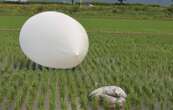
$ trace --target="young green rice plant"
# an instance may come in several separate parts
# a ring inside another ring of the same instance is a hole
[[[72,96],[70,97],[72,98],[70,98],[72,110],[76,110],[77,108],[77,100],[76,102],[77,98],[78,97]]]
[[[25,73],[19,72],[19,75],[20,75],[22,79],[19,80],[18,85],[20,85],[21,89],[19,89],[15,98],[16,102],[15,100],[14,108],[15,110],[19,110],[22,106],[23,102],[24,103],[26,96],[28,88],[27,86],[28,82],[29,81],[25,79],[26,78],[21,76],[25,76]],[[22,80],[23,78],[23,81],[20,80]],[[17,77],[19,78],[19,76]]]
[[[60,96],[65,102],[66,97],[69,96],[69,92],[71,91],[68,91],[68,86],[67,88],[68,84],[67,81],[68,83],[67,79],[66,74],[65,76],[66,72],[65,74],[63,70],[59,75],[58,79],[60,83],[59,86],[60,84]],[[63,79],[63,80],[62,81],[62,79]]]
[[[40,96],[38,99],[38,109],[41,110],[45,110],[44,101],[45,97],[44,96]]]
[[[26,88],[24,75],[25,73],[20,72],[16,72],[15,74],[14,72],[15,78],[13,78],[17,80],[16,85],[17,86],[19,86],[18,90],[16,90],[17,94],[15,96],[15,101],[14,108],[15,110],[19,110],[22,105],[22,103],[24,100],[25,95],[26,95],[24,91],[25,91],[25,86]]]
[[[2,91],[3,88],[0,88],[0,103],[2,103],[3,99],[3,94],[2,93],[3,89]],[[1,86],[1,85],[0,84],[0,86]]]
[[[80,95],[80,102],[81,108],[84,108],[82,109],[87,110],[88,108],[88,101],[89,103],[87,95],[88,97],[88,95],[83,93],[83,94]]]
[[[99,99],[100,98],[96,97],[94,99],[93,97],[92,104],[92,109],[97,110],[99,110],[100,104]]]
[[[130,102],[130,101],[126,99],[127,101],[125,103],[125,110],[130,110],[131,107]]]
[[[115,103],[114,107],[115,105],[115,110],[121,110],[121,108],[119,104],[118,103]]]
[[[45,95],[41,90],[42,90],[42,86],[39,94],[38,101],[38,109],[41,110],[45,110],[44,105]]]
[[[50,88],[49,92],[51,93],[49,93],[50,95],[49,99],[50,98],[49,100],[51,101],[49,102],[50,104],[50,108],[51,110],[55,110],[56,108],[56,81],[55,76],[54,78],[52,74],[51,78],[52,76],[51,82],[49,84],[49,88]]]
[[[68,110],[67,107],[67,106],[66,102],[64,98],[62,98],[60,99],[61,103],[61,109],[64,110]]]
[[[23,100],[24,94],[24,93],[22,89],[19,91],[18,92],[18,93],[15,100],[17,101],[15,101],[14,110],[19,110],[21,106],[24,99]]]
[[[77,86],[76,85],[74,76],[73,76],[69,74],[68,76],[70,88],[68,89],[72,92],[69,94],[69,96],[71,103],[72,110],[76,110],[77,108],[77,99],[78,95],[77,92],[78,94],[77,90]]]
[[[39,86],[39,91],[37,91],[38,93],[37,92],[38,96],[37,95],[38,99],[37,97],[38,109],[41,110],[45,110],[45,105],[44,107],[45,103],[45,96],[47,95],[48,81],[47,73],[43,72],[43,74],[41,73],[38,74],[38,79],[40,87]]]
[[[28,93],[26,97],[26,107],[28,110],[32,110],[33,100],[32,93],[33,95],[32,88],[29,88],[28,91]]]
[[[78,72],[75,76],[76,80],[76,84],[78,89],[77,93],[80,101],[78,102],[82,108],[87,109],[87,101],[88,103],[87,96],[88,96],[87,92],[87,88],[86,87],[87,85],[86,82],[85,81],[85,77],[82,77],[84,79],[80,79],[81,77],[81,75],[79,75],[80,73],[78,75]],[[82,84],[86,84],[84,85]]]
[[[24,86],[27,86],[28,90],[27,88],[27,93],[25,99],[26,107],[28,110],[32,110],[33,105],[34,101],[37,91],[38,87],[38,83],[37,76],[33,74],[32,75],[32,70],[31,73],[26,74],[28,75],[26,76],[32,79],[27,80],[29,81],[25,83],[26,85]]]

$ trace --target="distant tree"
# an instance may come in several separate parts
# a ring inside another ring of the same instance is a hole
[[[92,0],[92,3],[96,3],[98,1],[96,0]]]
[[[118,0],[120,3],[121,4],[125,3],[123,2],[127,0]]]
[[[81,8],[82,6],[83,0],[80,0],[80,4],[79,2]]]
[[[74,0],[70,1],[73,3],[71,4],[74,4]]]

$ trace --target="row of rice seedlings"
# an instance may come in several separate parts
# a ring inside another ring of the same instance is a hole
[[[37,64],[36,64],[27,58],[26,59],[26,55],[25,57],[21,52],[17,51],[18,52],[14,51],[10,51],[8,52],[8,56],[6,55],[7,60],[8,58],[8,63],[9,63],[8,67],[14,69],[15,70],[19,70],[23,69],[28,70],[42,70],[42,66],[41,66]]]
[[[80,84],[82,83],[82,80],[78,80],[77,77],[82,75],[80,74],[79,74],[77,69],[73,71],[76,73],[73,74],[72,81],[74,81],[74,86],[73,86],[75,90],[74,92],[76,92],[76,96],[74,96],[75,100],[74,101],[74,105],[76,102],[76,110],[81,109],[80,100],[80,92],[81,88]],[[83,84],[83,86],[84,86],[84,85]]]
[[[17,92],[18,92],[19,85],[20,81],[18,81],[20,78],[20,75],[15,75],[15,73],[13,73],[13,75],[12,73],[10,77],[11,77],[9,80],[9,86],[11,86],[7,88],[12,90],[8,90],[10,91],[10,97],[11,95],[10,100],[14,100],[15,97]],[[19,78],[17,78],[18,76]]]
[[[4,96],[3,96],[3,88],[0,88],[0,104],[2,103],[3,99]],[[2,87],[1,84],[0,84],[0,87]],[[0,79],[1,80],[1,79]],[[0,83],[1,83],[1,82]]]
[[[5,76],[1,75],[2,79],[1,88],[3,91],[1,91],[2,97],[4,97],[5,101],[6,100],[4,104],[5,104],[4,106],[4,110],[5,108],[7,109],[8,107],[12,107],[12,106],[14,103],[15,97],[16,99],[16,94],[18,94],[18,88],[20,91],[20,87],[19,89],[18,86],[19,82],[18,77],[22,76],[21,75],[14,73],[13,74],[6,72],[8,73],[4,73]]]
[[[84,93],[83,92],[80,96],[80,101],[81,109],[86,110],[87,110],[89,101],[88,100],[88,94]]]
[[[30,81],[28,88],[28,93],[26,95],[26,106],[27,110],[32,110],[32,109],[34,102],[35,97],[37,93],[39,82],[38,77],[34,74],[32,74],[32,72],[28,74],[30,76],[27,76],[31,78],[29,79]]]
[[[92,60],[88,60],[88,64],[89,68],[90,71],[87,71],[81,70],[81,73],[85,74],[84,75],[84,80],[87,76],[88,78],[88,80],[92,83],[91,87],[94,86],[98,85],[97,84],[97,79],[99,78],[91,76],[94,75],[95,75],[96,67],[97,69],[96,64],[95,66],[92,62]],[[84,66],[83,68],[85,68]],[[89,87],[89,84],[88,85]]]
[[[67,91],[67,88],[64,86],[63,85],[61,82],[60,91],[60,99],[61,109],[64,110],[68,110],[66,98],[66,92],[64,91]]]
[[[56,92],[55,90],[56,96],[55,94],[56,99],[55,104],[56,102],[56,110],[60,110],[61,108],[61,104],[60,100],[61,102],[60,91],[60,81],[57,77],[59,77],[57,73],[56,75],[56,85],[55,84],[56,88]]]
[[[7,91],[7,87],[6,86],[7,84],[4,84],[4,80],[2,80],[2,82],[1,82],[1,93],[0,94],[1,94],[1,109],[4,109],[5,110],[5,109],[8,109],[8,102],[7,102],[7,97],[6,97],[7,96],[7,93],[6,92]],[[5,91],[6,90],[6,91]]]
[[[61,105],[61,109],[64,110],[68,110],[67,104],[65,99],[64,98],[60,98]]]
[[[88,92],[86,91],[88,91],[87,87],[89,86],[86,86],[91,84],[89,80],[86,81],[86,77],[88,77],[83,74],[85,73],[78,73],[78,75],[77,73],[75,77],[76,79],[76,83],[78,86],[77,85],[78,89],[79,100],[78,104],[79,103],[81,107],[79,108],[82,109],[83,108],[85,110],[88,108]]]
[[[23,91],[25,91],[23,86],[20,87],[22,88],[18,90],[18,94],[16,96],[14,106],[14,110],[20,110],[21,107],[24,100],[25,92]]]
[[[60,94],[60,105],[62,110],[68,110],[68,102],[67,98],[68,100],[67,96],[68,97],[70,93],[70,89],[69,91],[67,86],[68,84],[68,83],[65,71],[60,71],[60,73],[57,73],[58,75],[57,79],[58,77],[57,81],[58,79],[59,83],[60,89],[59,87],[60,91],[59,90]]]
[[[79,71],[77,75],[76,73],[75,79],[76,77],[76,82],[78,85],[79,102],[78,102],[80,105],[80,109],[86,110],[88,107],[89,102],[88,98],[90,91],[91,93],[92,87],[92,85],[95,83],[92,83],[92,82],[89,77],[89,76],[85,71],[81,71],[81,74]]]
[[[1,74],[0,81],[0,103],[2,103],[6,92],[4,89],[5,78],[4,80],[4,78],[6,75],[4,70],[1,68],[3,68],[2,65],[2,63],[0,69],[1,69],[3,70],[0,70],[0,76]],[[5,75],[5,76],[4,76],[4,75]]]
[[[98,70],[96,72],[97,74],[96,75],[98,78],[97,87],[103,86],[107,85],[107,84],[103,75],[104,73],[102,71]]]
[[[134,79],[134,83],[133,85],[135,86],[130,86],[135,90],[132,90],[136,92],[131,92],[131,94],[135,94],[137,95],[133,97],[137,97],[139,98],[138,101],[140,98],[140,101],[136,102],[136,98],[135,100],[133,100],[136,104],[137,106],[144,98],[146,99],[145,103],[147,104],[150,109],[152,109],[154,105],[155,101],[155,100],[157,97],[157,95],[154,95],[158,92],[155,93],[154,88],[155,90],[155,86],[153,86],[154,81],[153,83],[149,78],[149,82],[152,82],[150,83],[149,84],[144,81],[142,85],[140,78],[139,80],[138,77],[135,81]],[[158,87],[160,86],[158,85],[157,85]]]
[[[12,79],[11,72],[8,72],[8,70],[6,74],[5,70],[3,74],[1,74],[1,75],[3,79],[2,78],[1,85],[1,92],[3,107],[3,109],[8,109],[9,105],[11,104],[14,99],[15,94],[16,90],[16,88],[12,85],[13,83],[14,82],[10,79]]]
[[[39,96],[37,100],[38,100],[38,110],[44,110],[45,108],[45,97],[46,93],[45,95],[42,90],[43,90],[43,86],[42,85],[40,92],[39,91]]]
[[[68,83],[69,87],[68,90],[72,93],[68,95],[70,96],[69,97],[71,104],[72,110],[77,110],[77,101],[78,93],[77,95],[78,91],[77,93],[78,90],[75,81],[76,83],[74,76],[75,72],[74,74],[70,74],[70,72],[67,76],[69,82]]]
[[[87,72],[83,72],[88,74],[85,75],[88,75],[90,77],[90,81],[94,84],[92,84],[92,89],[96,88],[100,86],[101,86],[104,81],[103,78],[100,77],[102,73],[99,72],[98,66],[96,62],[95,63],[95,59],[90,59],[92,60],[89,60],[88,64],[89,62],[88,66],[89,65],[91,69],[91,71]]]
[[[49,73],[50,75],[49,89],[49,100],[50,110],[56,110],[56,99],[57,101],[56,97],[57,99],[56,94],[56,88],[57,84],[56,86],[57,83],[55,75],[57,74],[53,73]]]
[[[42,74],[38,72],[37,74],[36,72],[37,77],[36,75],[38,82],[37,91],[35,93],[34,100],[33,101],[32,110],[39,110],[40,104],[39,106],[39,102],[40,96],[41,98],[45,96],[41,96],[41,93],[40,95],[42,86],[44,86],[42,82],[43,81],[41,75]],[[42,107],[42,109],[43,109],[43,108]]]
[[[59,77],[58,79],[60,84],[59,83],[60,87],[60,96],[62,100],[65,100],[66,93],[65,95],[66,91],[67,79],[65,76],[65,73],[61,73],[60,72]]]
[[[86,109],[87,105],[87,100],[84,101],[86,102],[85,104],[83,100],[83,105],[81,104],[82,100],[81,99],[81,95],[82,97],[84,93],[85,95],[86,90],[87,92],[86,87],[87,83],[84,82],[85,76],[82,76],[83,73],[77,72],[76,72],[73,77],[75,79],[73,79],[75,83],[74,83],[76,86],[75,85],[77,94],[75,97],[76,97],[76,102],[78,106],[77,105],[78,109],[82,109],[82,108],[84,105]]]
[[[84,92],[87,92],[88,95],[90,91],[93,90],[96,85],[97,79],[93,79],[92,76],[93,73],[91,72],[87,72],[83,71],[82,74],[81,78],[82,77],[84,78],[82,79],[83,83],[81,83],[86,85],[85,86],[86,91]],[[78,76],[79,79],[77,80],[80,80],[80,76]],[[84,87],[82,85],[80,86]]]
[[[28,84],[26,79],[28,78],[24,75],[26,74],[18,71],[16,73],[17,75],[16,76],[18,79],[17,87],[18,85],[16,92],[17,90],[17,93],[15,97],[14,110],[19,110],[21,107],[25,97],[27,89],[28,89],[27,85],[24,84]]]
[[[15,97],[17,93],[18,88],[18,84],[17,77],[14,76],[17,76],[13,73],[14,74],[10,74],[9,80],[8,83],[6,82],[8,85],[6,85],[8,88],[7,97],[9,108],[13,108]]]
[[[44,72],[42,73],[40,73],[40,90],[38,96],[38,100],[37,98],[38,102],[37,100],[38,104],[38,110],[46,110],[45,104],[45,100],[47,100],[46,97],[46,96],[48,92],[48,74]]]
[[[98,97],[94,97],[91,102],[91,106],[92,110],[99,110],[100,106],[100,102]]]

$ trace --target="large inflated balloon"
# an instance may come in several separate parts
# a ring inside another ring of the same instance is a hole
[[[47,12],[43,12],[29,18],[25,23],[22,28],[20,32],[20,37],[19,39],[21,48],[24,53],[28,58],[37,63],[44,66],[54,68],[72,68],[80,64],[86,55],[88,50],[89,45],[88,41],[88,37],[86,32],[82,25],[71,17],[59,12],[53,12],[49,11]]]

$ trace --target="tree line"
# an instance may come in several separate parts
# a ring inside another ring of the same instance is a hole
[[[127,0],[116,0],[121,4],[125,3],[123,2]],[[70,1],[72,2],[70,3],[75,4],[75,1],[73,0]],[[95,1],[96,3],[96,0],[92,0]],[[82,0],[79,1],[82,2]],[[116,1],[115,0],[115,2],[116,2]],[[172,0],[172,1],[173,1],[173,0]]]
[[[0,0],[0,1],[5,1],[5,2],[32,2],[35,1],[35,2],[41,2],[42,1],[42,2],[48,2],[49,0]],[[117,1],[121,4],[123,4],[124,3],[124,1],[126,1],[126,0],[115,0],[116,3]],[[71,0],[71,4],[75,4],[75,0]],[[97,2],[97,0],[92,0],[92,2],[94,3],[94,2]],[[83,0],[80,0],[80,3],[82,3],[83,2]],[[59,0],[57,0],[57,3]],[[50,0],[51,1],[51,0]],[[63,1],[63,0],[62,0]]]

